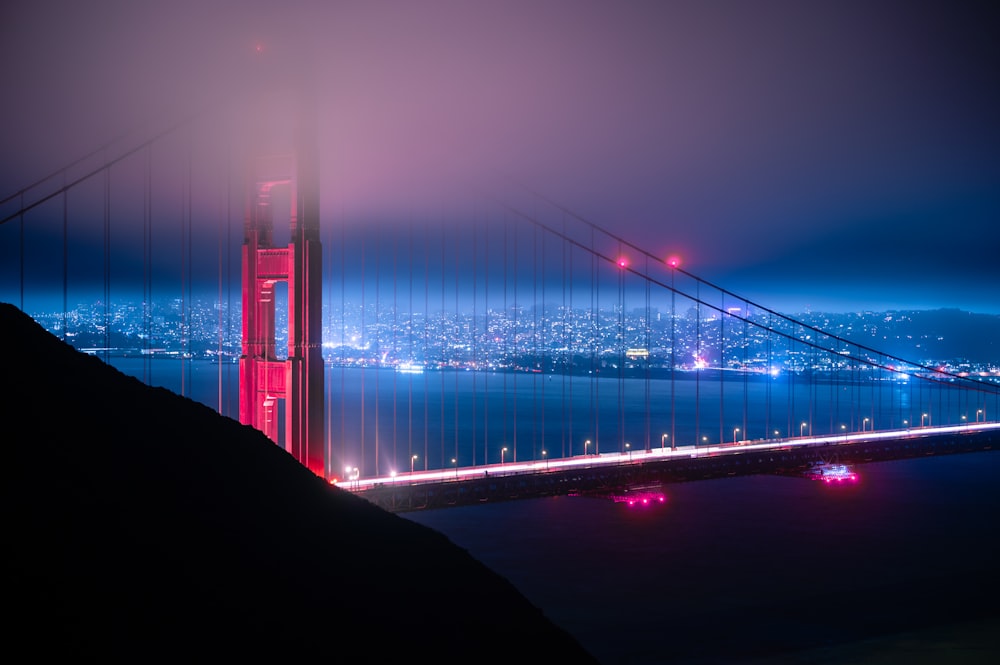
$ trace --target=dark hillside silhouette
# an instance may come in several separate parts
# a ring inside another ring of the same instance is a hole
[[[62,656],[77,662],[213,661],[338,662],[595,662],[566,632],[555,626],[511,585],[439,533],[389,513],[322,481],[257,431],[164,389],[151,388],[60,341],[12,305],[0,303],[0,344],[5,354],[0,412],[4,419],[3,452],[6,650],[36,662]]]

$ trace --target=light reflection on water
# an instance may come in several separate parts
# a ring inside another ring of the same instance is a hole
[[[881,633],[892,633],[996,612],[994,600],[1000,587],[996,565],[1000,544],[996,515],[1000,513],[1000,454],[984,452],[861,465],[859,484],[833,486],[790,477],[754,476],[667,485],[667,503],[640,511],[606,500],[572,497],[536,499],[403,514],[407,518],[440,531],[510,581],[552,619],[572,633],[603,663],[732,662],[781,649],[837,644]]]

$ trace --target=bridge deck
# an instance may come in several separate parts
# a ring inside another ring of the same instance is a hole
[[[390,511],[403,512],[538,497],[576,494],[611,495],[629,487],[654,483],[673,483],[740,475],[765,474],[804,474],[811,464],[836,460],[842,463],[859,464],[920,456],[992,450],[1000,444],[1000,423],[981,423],[973,425],[925,428],[860,434],[722,445],[700,448],[660,449],[549,460],[463,468],[434,472],[422,472],[387,478],[358,479],[339,485]]]

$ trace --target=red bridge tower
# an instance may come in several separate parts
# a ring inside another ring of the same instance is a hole
[[[323,437],[324,364],[322,356],[321,299],[322,259],[319,225],[318,161],[315,157],[315,141],[300,141],[294,153],[259,156],[252,167],[248,185],[244,241],[242,251],[242,353],[240,359],[240,421],[258,429],[277,443],[282,442],[279,430],[281,416],[284,421],[283,447],[304,465],[318,475],[325,476],[325,447]],[[287,354],[282,359],[275,348],[275,284],[287,281]],[[275,211],[272,204],[279,198],[285,201],[285,193],[290,204],[288,246],[273,247]]]

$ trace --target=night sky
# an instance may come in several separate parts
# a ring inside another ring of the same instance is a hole
[[[543,0],[491,2],[66,2],[6,1],[0,22],[0,56],[5,94],[0,129],[0,195],[4,196],[124,132],[139,136],[214,99],[254,89],[266,68],[307,76],[315,83],[322,152],[322,202],[325,217],[380,214],[385,219],[447,200],[447,187],[468,174],[508,174],[586,218],[656,253],[681,255],[685,269],[756,301],[785,311],[955,307],[1000,315],[1000,47],[989,2],[843,1],[596,2]]]

